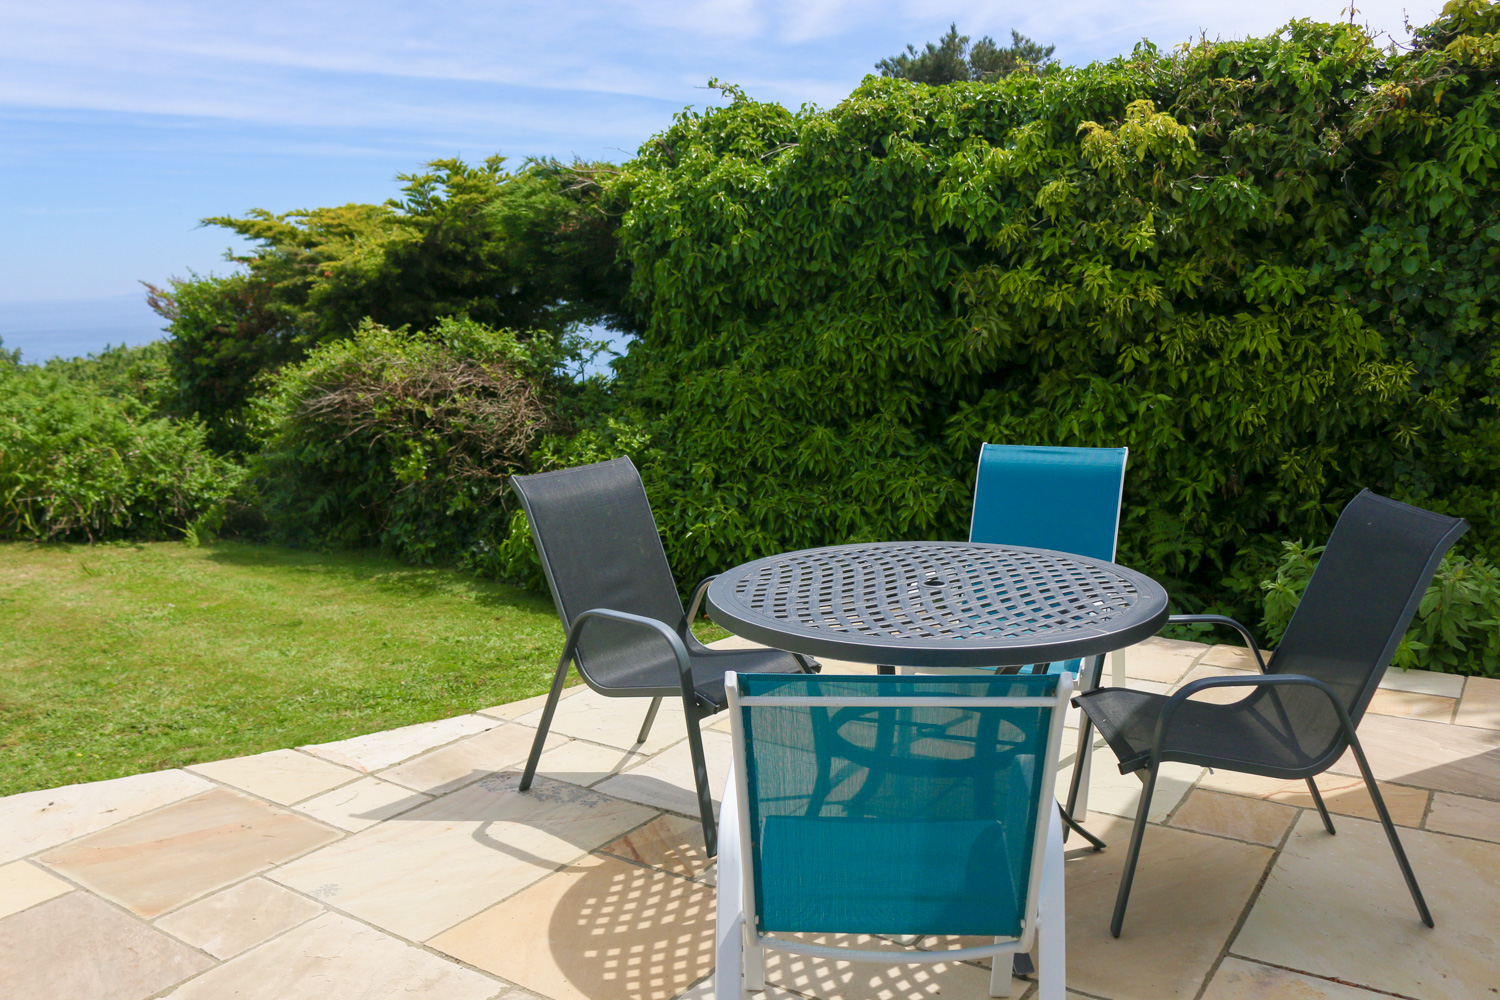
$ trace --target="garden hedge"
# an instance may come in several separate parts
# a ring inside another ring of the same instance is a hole
[[[1119,558],[1165,581],[1182,610],[1215,607],[1258,618],[1259,580],[1273,575],[1283,539],[1320,543],[1343,504],[1363,486],[1471,519],[1466,553],[1500,556],[1500,206],[1496,186],[1500,6],[1459,0],[1399,54],[1380,49],[1358,26],[1294,21],[1273,37],[1198,43],[1167,55],[1144,43],[1126,58],[983,83],[933,87],[872,76],[836,108],[788,110],[726,86],[728,107],[682,114],[610,183],[610,198],[629,204],[619,235],[633,268],[631,306],[645,326],[619,367],[616,396],[651,442],[635,446],[674,565],[684,582],[769,551],[861,539],[963,537],[980,442],[1131,447]]]

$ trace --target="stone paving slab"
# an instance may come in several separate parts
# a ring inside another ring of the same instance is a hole
[[[74,886],[42,868],[27,861],[19,861],[0,867],[0,919],[73,890]]]
[[[1236,955],[1396,995],[1471,1000],[1493,1000],[1500,987],[1500,845],[1417,830],[1404,831],[1401,838],[1438,926],[1431,930],[1422,925],[1379,824],[1350,818],[1340,823],[1337,836],[1328,836],[1314,813],[1304,811],[1231,950]]]
[[[188,770],[283,805],[290,805],[358,779],[361,773],[296,750],[284,749],[260,754],[191,766]]]
[[[1464,726],[1493,729],[1500,729],[1500,678],[1467,678],[1462,698],[1453,722]]]
[[[335,1000],[342,997],[420,997],[499,1000],[710,1000],[715,868],[702,849],[680,705],[665,702],[648,742],[635,744],[646,701],[608,698],[577,686],[567,691],[532,791],[519,793],[516,769],[529,751],[542,698],[385,733],[0,799],[0,996],[102,1000]],[[1171,765],[1159,782],[1123,938],[1109,937],[1108,920],[1140,784],[1101,747],[1091,772],[1089,827],[1112,845],[1100,855],[1069,842],[1067,873],[1070,1000],[1448,999],[1497,996],[1500,975],[1500,680],[1390,670],[1360,731],[1439,924],[1436,932],[1420,927],[1350,759],[1317,780],[1338,824],[1334,838],[1322,831],[1304,784]],[[868,965],[773,956],[764,1000],[965,1000],[987,996],[987,962]],[[1245,649],[1152,639],[1127,651],[1129,684],[1164,693],[1194,678],[1254,669]],[[729,764],[726,718],[702,723],[716,797]],[[1015,1000],[1035,1000],[1033,983],[1013,981]],[[828,672],[870,672],[870,666],[828,662]],[[954,948],[962,939],[927,939],[921,948]]]
[[[328,743],[308,745],[298,749],[333,762],[365,773],[393,766],[418,755],[494,727],[500,721],[478,714],[473,714],[409,726]]]
[[[322,914],[325,909],[314,901],[261,878],[253,878],[156,920],[157,927],[221,960],[230,958],[272,937]]]
[[[1500,797],[1497,775],[1500,771],[1500,731],[1371,714],[1362,719],[1358,732],[1376,779],[1458,794],[1490,798]],[[1351,749],[1329,769],[1335,774],[1358,775],[1359,771]]]
[[[323,822],[350,832],[357,832],[410,810],[431,800],[432,796],[375,777],[365,777],[297,805],[297,810]]]
[[[541,777],[527,794],[517,791],[519,775],[511,772],[483,779],[280,868],[270,878],[385,930],[421,942],[522,889],[561,866],[653,818],[657,813],[639,805]]]
[[[326,1000],[345,997],[363,1000],[405,1000],[412,997],[429,997],[444,1000],[489,1000],[503,991],[502,984],[344,916],[329,913],[216,968],[169,994],[167,1000],[223,1000],[230,997],[251,997],[281,1000]]]
[[[1201,1000],[1330,1000],[1377,1000],[1389,994],[1381,994],[1324,979],[1318,979],[1283,969],[1229,957],[1224,961]]]
[[[22,1000],[143,1000],[212,966],[214,960],[90,894],[74,891],[0,921],[0,996]]]
[[[430,940],[431,947],[555,1000],[589,1000],[606,997],[671,1000],[713,970],[714,889],[699,882],[601,854],[591,854],[525,890]],[[542,947],[515,947],[522,940],[536,941]]]
[[[182,770],[169,770],[121,778],[23,793],[0,799],[0,863],[27,856],[106,828],[127,819],[213,788],[210,781]]]
[[[314,821],[231,790],[218,788],[111,827],[39,856],[41,861],[59,874],[149,919],[225,886],[338,839],[340,834]]]

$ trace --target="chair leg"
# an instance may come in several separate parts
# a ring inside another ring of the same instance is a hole
[[[717,834],[705,757],[700,728],[698,724],[696,705],[684,698],[684,705],[688,735],[688,742],[693,769],[707,856],[714,858],[717,854]]]
[[[1087,785],[1090,775],[1092,751],[1092,727],[1090,717],[1085,713],[1080,720],[1078,747],[1075,755],[1066,806],[1068,815],[1076,819],[1086,818],[1087,798]],[[1078,807],[1082,801],[1082,808]]]
[[[1058,808],[1061,813],[1061,818],[1063,825],[1062,838],[1064,842],[1068,839],[1069,831],[1075,831],[1090,843],[1095,852],[1102,851],[1107,845],[1099,838],[1092,834],[1069,815],[1059,803]]]
[[[1120,936],[1149,812],[1149,807],[1157,776],[1157,767],[1150,767],[1143,788],[1122,873],[1111,923],[1111,933],[1116,939]]]
[[[1422,921],[1429,928],[1433,928],[1435,924],[1412,869],[1362,749],[1352,726],[1346,726],[1345,730],[1368,791]]]
[[[748,943],[748,930],[744,936],[746,940],[743,953],[744,957],[744,987],[747,992],[761,992],[765,990],[765,949]]]
[[[1320,793],[1313,778],[1307,778],[1306,782],[1313,800],[1327,832],[1331,835],[1336,833],[1335,829]]]
[[[646,741],[662,702],[662,696],[655,696],[652,700],[638,736],[636,743],[641,744]]]
[[[560,662],[547,700],[519,786],[519,791],[526,791],[531,786],[566,679],[571,659],[565,656]]]
[[[1039,903],[1037,1000],[1065,1000],[1066,958],[1065,933],[1066,924],[1064,874],[1060,816],[1056,810],[1052,810],[1043,862]]]
[[[726,1000],[745,1000],[744,970],[749,951],[746,907],[747,893],[743,878],[742,851],[749,847],[740,843],[736,778],[732,770],[725,787],[723,811],[726,832],[722,854],[719,858],[716,900],[715,953],[714,987],[716,997]]]
[[[1009,954],[996,954],[991,959],[992,965],[989,986],[989,997],[1006,1000],[1012,996],[1012,982],[1013,956]],[[997,944],[1001,939],[996,939]]]
[[[726,1000],[742,1000],[745,996],[742,972],[743,928],[745,919],[742,914],[728,915],[722,903],[718,909],[718,920],[714,976],[714,992],[716,997]]]

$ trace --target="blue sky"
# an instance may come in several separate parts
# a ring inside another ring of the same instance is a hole
[[[1266,33],[1293,17],[1340,18],[1340,0],[1271,1],[1230,6],[1180,0],[1133,3],[1073,0],[1018,5],[975,0],[685,0],[573,2],[336,0],[235,5],[185,0],[0,0],[0,338],[32,360],[153,338],[158,323],[144,305],[138,282],[224,269],[230,234],[198,225],[203,217],[385,200],[399,191],[395,176],[436,157],[549,156],[624,159],[685,106],[711,104],[710,76],[742,85],[753,97],[787,104],[836,105],[882,57],[941,36],[953,20],[965,34],[1006,39],[1012,27],[1057,47],[1058,58],[1076,64],[1125,52],[1144,36],[1165,48],[1205,32],[1212,38]],[[1439,3],[1380,0],[1361,7],[1357,19],[1404,39],[1403,20],[1430,21]]]

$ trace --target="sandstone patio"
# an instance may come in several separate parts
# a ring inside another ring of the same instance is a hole
[[[631,746],[645,705],[574,688],[563,702],[533,791],[517,793],[518,768],[530,746],[539,700],[353,739],[0,799],[0,996],[44,1000],[439,998],[443,1000],[664,1000],[711,997],[714,870],[702,853],[680,707],[665,703],[648,742]],[[1122,1000],[1293,998],[1457,1000],[1500,997],[1500,680],[1390,670],[1360,731],[1438,925],[1422,928],[1350,760],[1318,780],[1339,830],[1326,835],[1302,784],[1167,765],[1160,780],[1124,936],[1112,940],[1106,927],[1139,787],[1102,748],[1094,761],[1088,826],[1112,845],[1100,855],[1068,843],[1068,983],[1075,996]],[[856,965],[772,955],[765,1000],[979,1000],[988,994],[984,964]],[[1162,692],[1187,680],[1249,667],[1237,648],[1152,639],[1129,651],[1130,684]],[[726,718],[707,719],[705,740],[714,786],[722,789],[729,759]],[[866,669],[829,662],[831,672]]]

